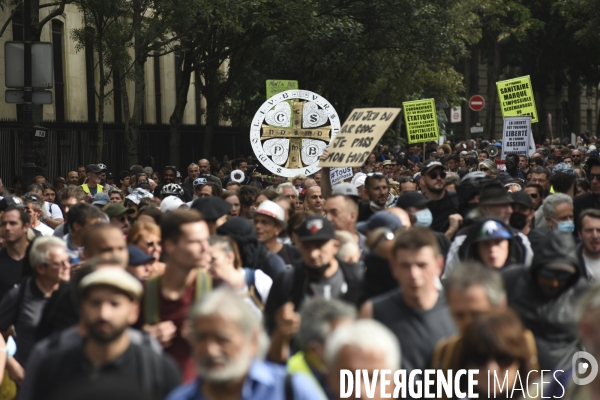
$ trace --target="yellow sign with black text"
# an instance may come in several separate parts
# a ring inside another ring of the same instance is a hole
[[[533,91],[531,84],[530,76],[525,76],[508,80],[502,81],[496,83],[503,118],[510,117],[515,117],[532,116],[531,122],[534,123],[538,122],[538,118]]]
[[[434,99],[411,101],[403,103],[403,112],[406,125],[408,141],[409,144],[419,143],[439,140],[439,131],[436,108]]]

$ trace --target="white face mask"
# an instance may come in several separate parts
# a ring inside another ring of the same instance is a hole
[[[433,219],[433,217],[431,211],[427,208],[423,209],[416,212],[414,214],[416,218],[415,226],[424,227],[430,227],[432,223]]]

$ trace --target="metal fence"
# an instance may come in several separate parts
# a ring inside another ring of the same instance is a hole
[[[44,122],[43,126],[48,129],[45,138],[35,138],[37,171],[44,174],[50,181],[57,176],[64,176],[79,165],[86,165],[95,161],[97,145],[97,124],[84,122]],[[12,121],[0,121],[0,176],[5,186],[11,187],[14,176],[21,176],[22,156],[22,122]],[[141,163],[148,156],[154,157],[157,167],[161,168],[169,164],[169,153],[170,145],[169,125],[141,125],[138,149]],[[249,156],[252,152],[247,130],[228,127],[214,127],[212,148],[210,154],[220,160],[225,154],[231,159],[242,154]],[[125,128],[123,124],[104,124],[104,145],[102,162],[117,176],[121,171],[128,170],[127,150],[124,132]],[[181,145],[179,150],[181,163],[178,167],[184,172],[189,163],[198,161],[203,152],[205,126],[185,125],[181,127]]]

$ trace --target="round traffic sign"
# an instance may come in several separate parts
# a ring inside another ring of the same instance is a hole
[[[470,109],[477,112],[482,110],[483,109],[485,105],[485,101],[483,97],[479,95],[473,95],[469,100],[469,105]]]

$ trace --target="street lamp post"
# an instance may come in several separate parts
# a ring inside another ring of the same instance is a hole
[[[24,96],[23,119],[23,138],[22,151],[23,157],[22,172],[23,186],[26,187],[33,182],[36,168],[33,144],[33,108],[32,97],[33,93],[32,80],[32,46],[31,7],[31,0],[24,0],[23,6],[24,30]]]

